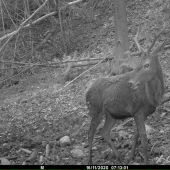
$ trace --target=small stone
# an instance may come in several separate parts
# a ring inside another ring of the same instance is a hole
[[[97,147],[95,145],[93,148],[92,146],[92,150],[97,150]]]
[[[84,157],[85,154],[84,153],[81,149],[74,148],[76,149],[72,149],[71,152],[72,156],[75,158],[79,158]]]
[[[83,146],[87,145],[86,142],[83,142],[82,144]]]
[[[63,137],[59,140],[60,146],[61,147],[70,146],[71,144],[71,140],[70,140],[69,136],[65,136]]]
[[[8,145],[9,144],[5,143],[4,142],[3,147],[7,147]]]
[[[164,130],[160,130],[160,134],[161,132],[162,134],[165,133]]]
[[[5,158],[0,158],[0,165],[10,165],[11,164],[10,161]]]
[[[153,132],[153,128],[150,126],[145,124],[146,131],[147,137],[148,138],[150,138],[151,133]]]
[[[141,165],[139,163],[135,162],[131,163],[129,164],[131,165]]]
[[[77,165],[82,165],[82,162],[77,162]]]

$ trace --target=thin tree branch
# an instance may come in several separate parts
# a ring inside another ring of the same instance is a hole
[[[106,58],[89,58],[91,59],[87,59],[75,60],[68,60],[61,62],[51,62],[47,64],[39,64],[35,63],[34,65],[34,63],[30,63],[18,62],[8,61],[0,60],[1,63],[8,63],[21,65],[34,66],[44,66],[48,67],[53,66],[51,67],[58,65],[60,65],[72,62],[80,62],[89,61],[90,62],[91,61],[102,60]],[[112,60],[115,58],[111,57],[108,57],[107,60]],[[88,65],[87,63],[86,65]]]
[[[41,5],[32,15],[21,24],[22,26],[22,28],[27,28],[30,27],[30,26],[35,24],[47,18],[48,17],[55,15],[56,15],[57,12],[55,11],[47,14],[39,18],[31,23],[30,23],[26,25],[24,24],[29,20],[38,12],[40,12],[38,11],[42,9],[41,8],[49,1],[47,0],[44,2],[45,3]],[[21,28],[18,28],[18,29],[8,34],[7,34],[0,38],[0,42],[1,41],[7,38],[12,36],[12,38],[15,34],[19,33],[18,32]],[[82,1],[83,0],[78,0],[76,1],[70,2],[64,7],[68,7],[66,6],[71,5]]]
[[[45,0],[45,1],[33,14],[24,21],[23,21],[18,29],[10,33],[5,35],[6,36],[1,37],[0,40],[1,41],[9,37],[11,38],[12,37],[18,33],[30,19],[34,17],[46,4],[48,1],[49,0]]]
[[[147,53],[150,53],[151,50],[155,44],[156,40],[164,33],[166,24],[165,23],[164,21],[163,27],[159,34],[157,36],[155,33],[153,41],[149,48],[148,47]]]
[[[73,79],[73,80],[68,83],[63,87],[56,91],[56,93],[61,91],[67,87],[75,81],[80,77],[91,70],[92,69],[96,67],[103,62],[104,62],[104,59],[105,61],[108,57],[109,56],[106,57],[95,65],[82,73],[78,76]]]
[[[161,105],[165,103],[170,101],[170,96],[169,96],[165,98],[164,98]]]

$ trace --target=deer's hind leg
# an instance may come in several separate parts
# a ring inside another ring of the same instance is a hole
[[[123,161],[123,158],[119,153],[115,145],[111,139],[110,136],[110,132],[111,130],[115,124],[117,120],[113,118],[109,112],[105,111],[104,111],[106,116],[105,123],[101,131],[101,133],[105,140],[113,151],[113,152],[118,160],[121,162]]]

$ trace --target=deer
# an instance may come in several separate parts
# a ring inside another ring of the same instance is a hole
[[[141,143],[143,150],[144,161],[143,164],[149,164],[148,159],[148,143],[146,134],[145,123],[146,118],[150,115],[154,113],[157,107],[161,104],[164,94],[164,80],[163,75],[162,68],[159,61],[158,53],[162,51],[167,43],[167,38],[161,43],[153,50],[152,50],[157,40],[165,31],[165,23],[163,27],[159,34],[155,34],[154,38],[150,46],[146,50],[139,44],[138,39],[140,30],[139,28],[134,40],[138,48],[139,52],[133,53],[131,55],[138,55],[142,56],[140,63],[132,70],[132,69],[125,73],[113,76],[112,75],[105,77],[100,78],[94,81],[87,89],[85,95],[87,108],[91,117],[91,121],[88,133],[88,144],[89,148],[88,159],[88,164],[91,165],[92,163],[92,145],[95,132],[104,115],[105,117],[105,122],[103,127],[101,133],[104,139],[110,147],[118,160],[122,162],[124,158],[118,151],[115,145],[112,141],[110,137],[110,132],[113,127],[118,119],[124,119],[128,118],[133,117],[135,121],[134,140],[132,146],[130,160],[134,159],[135,151],[138,139],[140,136]]]

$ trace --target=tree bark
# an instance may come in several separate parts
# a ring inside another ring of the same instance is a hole
[[[115,35],[115,62],[113,66],[114,67],[113,69],[119,72],[119,61],[120,59],[124,59],[128,56],[127,55],[123,53],[129,50],[128,32],[127,19],[126,11],[126,7],[125,0],[114,0],[114,17]]]

